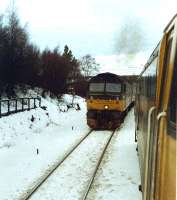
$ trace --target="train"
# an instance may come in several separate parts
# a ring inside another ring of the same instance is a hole
[[[143,200],[176,200],[176,118],[177,96],[177,13],[166,27],[164,30],[162,38],[145,65],[144,69],[137,79],[135,102],[135,122],[136,126],[135,131],[135,141],[137,141],[137,147],[140,166],[141,182],[140,188],[142,192]]]
[[[132,88],[130,83],[126,80],[117,75],[112,73],[107,72],[105,73],[101,73],[93,77],[89,80],[88,87],[87,100],[86,98],[87,106],[87,123],[90,128],[97,129],[114,129],[120,126],[120,125],[124,118],[126,114],[133,104]]]
[[[102,73],[97,75],[90,79],[88,86],[87,103],[87,123],[90,128],[106,128],[110,129],[118,127],[120,125],[128,111],[135,102],[134,112],[135,116],[135,140],[137,143],[137,148],[140,168],[141,184],[139,188],[142,192],[143,200],[176,200],[176,124],[177,92],[177,13],[168,24],[164,30],[162,38],[152,53],[145,65],[143,70],[136,80],[136,91],[127,80],[115,74],[109,73]]]

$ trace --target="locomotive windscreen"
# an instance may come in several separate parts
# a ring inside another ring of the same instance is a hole
[[[92,92],[104,92],[104,83],[90,83],[89,87],[89,91]]]
[[[90,83],[89,88],[89,92],[93,92],[93,93],[95,92],[104,93],[102,92],[107,93],[120,93],[121,91],[121,84],[119,83]]]
[[[121,84],[115,83],[106,83],[106,90],[105,88],[106,92],[120,93],[121,91]]]

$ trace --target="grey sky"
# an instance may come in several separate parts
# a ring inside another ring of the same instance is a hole
[[[30,34],[31,41],[37,44],[42,49],[46,47],[53,48],[59,44],[61,51],[66,43],[69,46],[76,56],[79,57],[89,53],[94,56],[109,56],[117,54],[116,49],[117,42],[122,25],[130,19],[136,23],[140,23],[144,32],[147,48],[148,51],[154,48],[158,42],[165,26],[177,11],[177,1],[175,0],[111,0],[34,0],[16,0],[16,7],[22,24],[28,23],[28,30]],[[4,13],[11,1],[9,0],[0,0],[0,12]]]
[[[77,55],[83,55],[87,53],[90,53],[94,55],[110,55],[115,53],[115,47],[116,39],[122,23],[126,22],[126,18],[135,18],[139,20],[147,33],[147,37],[152,40],[152,43],[157,40],[162,32],[164,27],[177,10],[177,4],[175,0],[164,1],[156,0],[150,0],[146,1],[140,0],[77,0],[74,1],[70,0],[16,0],[16,6],[21,20],[23,24],[27,22],[28,24],[28,29],[31,35],[31,40],[33,41],[42,48],[47,46],[52,48],[58,44],[62,49],[64,44],[68,44]],[[4,13],[11,0],[0,0],[0,11]]]

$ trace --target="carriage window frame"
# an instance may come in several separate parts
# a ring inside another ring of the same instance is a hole
[[[175,115],[177,115],[176,111],[177,107],[177,87],[176,89],[177,83],[177,50],[176,48],[176,52],[174,65],[172,81],[171,86],[170,97],[168,107],[168,131],[169,129],[168,133],[171,134],[169,135],[176,139],[176,125],[177,121],[176,121],[177,116]]]
[[[167,130],[168,135],[172,136],[175,140],[176,139],[176,135],[177,113],[177,91],[174,89],[177,89],[177,75],[176,77],[177,71],[177,45],[176,43],[176,47],[175,58],[174,65],[172,79],[170,91],[170,95],[168,105],[168,116],[167,114],[168,122],[167,126],[168,132]],[[169,63],[169,56],[171,52],[172,48],[172,43],[173,37],[171,37],[168,42],[169,47],[167,51],[167,60],[165,64],[166,67]],[[170,53],[169,51],[170,49]]]

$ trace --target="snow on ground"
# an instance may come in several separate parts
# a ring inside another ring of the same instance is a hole
[[[45,99],[42,100],[42,105],[48,106],[46,111],[40,108],[33,110],[11,115],[7,117],[2,117],[0,120],[0,158],[1,162],[0,169],[1,174],[0,185],[0,200],[8,200],[19,199],[19,196],[32,185],[34,184],[36,180],[44,174],[56,161],[61,159],[64,155],[81,137],[87,133],[89,129],[86,124],[86,117],[85,115],[86,111],[84,99],[76,97],[74,101],[79,103],[81,107],[81,111],[77,111],[74,109],[69,109],[68,112],[59,112],[58,106],[50,101]],[[64,100],[70,101],[70,96],[65,95]],[[67,109],[66,104],[62,103],[62,109]],[[32,115],[34,116],[34,122],[31,121]],[[39,150],[39,154],[37,154],[37,149]]]
[[[74,98],[74,102],[79,103],[81,110],[76,111],[73,107],[67,111],[67,104],[72,102],[72,97],[66,94],[60,102],[55,99],[48,98],[44,99],[42,97],[42,105],[47,107],[47,111],[39,108],[30,111],[26,111],[22,113],[14,114],[10,116],[0,118],[0,158],[1,162],[0,167],[1,176],[0,183],[0,200],[19,200],[21,195],[28,189],[34,185],[40,177],[44,175],[57,161],[62,159],[66,153],[72,148],[77,141],[87,133],[89,129],[86,124],[86,111],[85,100],[79,97]],[[140,199],[140,195],[137,188],[140,181],[138,169],[137,158],[135,153],[135,145],[133,141],[134,134],[133,113],[125,120],[129,120],[123,125],[120,135],[118,135],[114,144],[115,147],[109,155],[107,164],[113,162],[116,164],[111,164],[112,170],[115,172],[112,178],[107,181],[111,184],[111,179],[113,180],[112,184],[115,185],[114,191],[116,191],[117,195],[124,195],[123,199],[127,200]],[[104,199],[107,199],[107,188],[103,182],[103,187],[100,187],[98,195],[103,194]],[[122,187],[118,187],[120,178],[122,180],[120,184],[128,185],[126,191],[126,186]],[[107,174],[110,175],[110,167],[105,165],[104,169],[108,168]],[[30,91],[31,95],[40,94],[33,91]],[[83,157],[77,157],[78,164]],[[120,200],[123,198],[118,198],[113,195],[113,199]],[[120,189],[123,188],[123,193],[120,194]],[[134,193],[128,192],[134,190]],[[132,194],[136,194],[133,198]],[[78,175],[81,173],[78,170]],[[125,183],[122,179],[125,178]],[[38,149],[39,154],[36,153]],[[129,142],[127,144],[127,138]],[[118,165],[120,163],[123,165]],[[127,171],[129,166],[129,171]]]
[[[88,197],[88,200],[98,199],[101,200],[142,200],[141,193],[138,189],[140,182],[140,178],[138,161],[136,149],[136,144],[134,141],[134,132],[135,128],[134,117],[134,110],[131,111],[126,118],[124,123],[116,133],[109,148],[108,149],[105,157],[104,158],[99,170],[91,191]]]
[[[88,137],[72,154],[55,172],[32,197],[31,200],[37,200],[39,199],[46,200],[50,199],[75,200],[83,199],[82,198],[87,187],[89,181],[92,175],[101,153],[111,133],[110,131],[102,131],[100,132],[96,131],[91,133]]]

